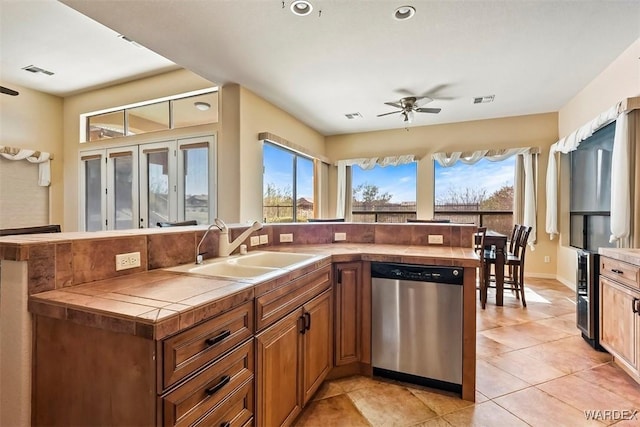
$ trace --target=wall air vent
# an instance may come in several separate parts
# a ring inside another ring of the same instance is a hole
[[[475,97],[473,101],[474,104],[487,103],[493,102],[495,97],[495,95],[491,95],[489,96]]]
[[[345,117],[350,120],[360,118],[360,119],[364,117],[358,112],[354,113],[351,113],[345,114]]]
[[[23,67],[22,69],[29,72],[34,73],[42,73],[50,76],[55,74],[52,72],[44,69],[33,65],[29,65],[31,66]]]

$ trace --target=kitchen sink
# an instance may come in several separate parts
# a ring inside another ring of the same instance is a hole
[[[272,268],[285,268],[301,262],[309,260],[317,256],[315,255],[298,253],[276,252],[254,252],[240,256],[228,261],[231,263],[241,266],[271,267]]]
[[[293,253],[281,252],[267,252],[258,251],[243,255],[239,255],[227,258],[216,258],[208,260],[201,264],[192,263],[164,269],[169,271],[239,279],[245,278],[256,278],[271,274],[284,272],[283,270],[289,267],[299,264],[317,257],[317,255]]]

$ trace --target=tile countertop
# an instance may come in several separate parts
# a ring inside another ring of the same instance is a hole
[[[244,302],[253,300],[256,286],[265,289],[277,286],[309,272],[335,262],[364,261],[377,261],[476,268],[479,262],[473,248],[449,247],[429,247],[375,244],[328,244],[324,245],[301,245],[269,248],[279,251],[315,254],[319,256],[290,270],[283,269],[275,275],[256,279],[232,279],[171,272],[159,269],[34,294],[29,297],[29,311],[35,314],[67,320],[86,325],[158,340],[173,334],[205,319],[212,317]],[[266,282],[274,282],[272,287]]]
[[[634,265],[640,267],[640,249],[609,248],[599,248],[598,252],[601,255],[621,261],[629,263]]]

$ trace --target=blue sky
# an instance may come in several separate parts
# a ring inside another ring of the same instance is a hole
[[[444,168],[435,163],[435,192],[436,200],[448,193],[449,188],[458,189],[471,188],[478,189],[485,188],[488,196],[505,185],[513,185],[515,164],[515,156],[501,162],[491,162],[484,159],[473,165],[466,165],[460,162],[449,168]],[[365,171],[358,167],[352,167],[352,182],[354,188],[360,184],[365,183],[377,185],[381,193],[389,192],[392,196],[391,203],[414,202],[416,197],[417,164],[414,162],[394,167],[390,166],[385,168],[377,166],[373,169]],[[268,144],[264,144],[264,184],[272,183],[281,188],[292,187],[293,173],[293,154]],[[298,156],[298,187],[297,196],[312,199],[313,195],[313,163],[305,158]]]

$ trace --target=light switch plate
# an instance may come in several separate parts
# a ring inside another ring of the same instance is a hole
[[[286,242],[293,242],[293,233],[287,233],[285,234],[280,234],[279,238],[281,243]]]
[[[335,233],[334,234],[334,241],[345,241],[346,239],[346,233],[344,232],[337,232]]]
[[[141,266],[140,252],[131,252],[133,253],[117,254],[115,257],[115,267],[116,271],[119,271],[127,269],[136,268]]]
[[[259,236],[251,236],[250,239],[250,245],[252,246],[256,246],[260,244],[260,240]]]
[[[268,235],[266,234],[264,234],[259,236],[259,243],[262,244],[268,244]]]
[[[431,244],[443,244],[443,236],[441,235],[428,235],[428,243]]]

